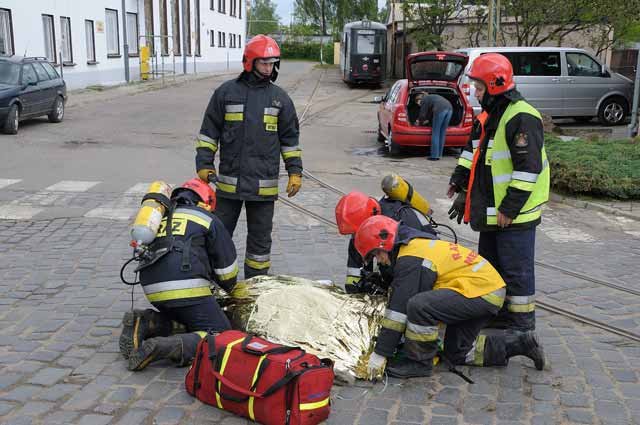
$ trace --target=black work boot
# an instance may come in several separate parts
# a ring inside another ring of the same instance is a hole
[[[543,349],[538,340],[536,333],[532,331],[522,332],[509,333],[505,334],[506,356],[508,358],[520,355],[526,356],[532,360],[537,370],[543,370],[545,365],[545,358]]]
[[[123,327],[119,342],[120,351],[125,359],[129,358],[132,352],[140,348],[145,339],[158,336],[168,336],[172,333],[177,333],[171,328],[175,327],[171,322],[164,318],[162,314],[155,310],[151,309],[141,310],[137,309],[125,313],[123,319]]]
[[[137,371],[143,370],[148,365],[153,362],[164,359],[168,359],[181,366],[183,362],[182,356],[183,352],[183,346],[182,339],[178,336],[174,335],[169,337],[157,337],[145,340],[140,348],[132,353],[128,362],[128,370]]]
[[[389,360],[386,367],[386,371],[389,376],[406,379],[407,378],[424,377],[428,377],[432,375],[432,361],[428,364],[421,362],[415,361],[405,357],[398,358],[394,358]]]

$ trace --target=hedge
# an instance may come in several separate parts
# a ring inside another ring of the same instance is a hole
[[[545,142],[548,157],[551,168],[551,184],[553,188],[561,192],[573,194],[584,194],[599,197],[608,197],[620,199],[640,199],[640,143],[634,140],[588,140],[578,139],[571,141],[565,141],[550,135],[546,135]]]
[[[316,61],[320,62],[320,43],[315,43],[309,42],[305,43],[285,42],[280,45],[281,51],[281,57],[284,59],[302,59]],[[334,47],[332,42],[323,44],[323,62],[333,64],[333,57]]]

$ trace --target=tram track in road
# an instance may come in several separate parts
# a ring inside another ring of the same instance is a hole
[[[640,342],[640,333],[632,332],[566,309],[546,300],[537,299],[536,303],[541,309],[617,335],[636,342]],[[559,273],[573,277],[580,280],[619,291],[631,295],[640,296],[640,291],[575,271],[542,261],[536,260],[535,265]],[[357,100],[371,94],[372,90],[368,90],[365,94],[360,94],[326,106],[309,115],[308,114],[313,104],[313,100],[319,88],[326,71],[322,71],[316,83],[303,112],[300,116],[300,124],[312,119],[325,111],[340,105]],[[330,227],[337,229],[337,225],[333,220],[322,216],[290,200],[280,197],[279,201],[293,209],[310,217]],[[323,180],[304,169],[303,175],[323,188],[332,192],[337,195],[342,196],[347,192]],[[467,243],[477,245],[477,241],[458,236],[458,239]],[[451,234],[443,233],[444,235],[453,239]]]
[[[548,301],[537,299],[536,304],[541,309],[556,314],[628,339],[636,342],[640,342],[640,333],[632,332],[566,309]],[[536,265],[585,281],[593,283],[633,295],[640,295],[640,292],[614,283],[599,279],[568,269],[540,261],[536,261]],[[328,226],[337,229],[337,224],[332,220],[313,212],[302,206],[287,199],[279,198],[282,203],[297,211],[307,215]],[[309,173],[306,171],[304,176],[314,181],[320,186],[341,196],[345,194],[345,192]],[[458,237],[458,239],[470,243],[477,244],[477,242],[466,238]]]

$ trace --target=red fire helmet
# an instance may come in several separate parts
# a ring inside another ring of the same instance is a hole
[[[215,210],[216,204],[216,194],[209,184],[205,183],[200,178],[194,178],[189,180],[179,187],[175,189],[172,193],[172,198],[184,190],[189,190],[193,192],[198,195],[202,202],[210,207],[211,211]]]
[[[515,88],[515,83],[513,79],[513,70],[511,62],[504,56],[498,53],[488,53],[480,56],[474,60],[468,73],[467,74],[469,78],[483,82],[487,89],[488,95],[498,95]]]
[[[363,259],[367,260],[367,256],[377,249],[381,249],[388,252],[392,251],[397,233],[398,233],[399,222],[385,216],[379,215],[368,218],[363,222],[356,232],[354,244]]]
[[[346,235],[355,233],[358,228],[366,219],[375,215],[380,214],[381,210],[379,203],[374,199],[359,191],[352,191],[341,198],[336,206],[335,211],[336,220],[340,234]]]
[[[261,34],[253,37],[246,43],[243,58],[243,67],[246,72],[252,72],[254,65],[254,61],[257,59],[269,59],[273,62],[279,62],[280,58],[280,49],[277,43],[273,38]]]

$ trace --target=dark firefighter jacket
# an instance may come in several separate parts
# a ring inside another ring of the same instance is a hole
[[[153,304],[174,307],[193,305],[201,303],[204,298],[213,295],[210,288],[212,281],[229,293],[235,285],[238,272],[235,247],[232,240],[221,221],[213,214],[197,206],[181,205],[175,209],[171,218],[172,237],[167,236],[167,216],[163,219],[157,236],[150,246],[150,251],[155,251],[157,260],[151,264],[142,262],[140,273],[140,280],[147,299]]]
[[[437,239],[438,237],[427,217],[420,212],[404,202],[383,197],[379,201],[382,215],[389,217],[402,223],[407,226],[421,231],[429,235],[430,239]],[[365,286],[367,282],[362,280],[362,275],[369,275],[372,271],[373,267],[371,263],[365,266],[362,258],[356,249],[354,243],[353,235],[350,239],[348,250],[347,273],[345,284],[345,292],[349,293],[366,292]],[[380,269],[384,286],[387,288],[391,281],[388,268],[382,266]]]
[[[302,174],[301,150],[299,146],[299,123],[293,102],[284,90],[269,81],[259,80],[251,73],[242,73],[238,78],[226,82],[216,89],[206,110],[196,145],[196,167],[198,171],[202,169],[213,169],[216,152],[220,149],[220,158],[217,185],[217,197],[255,201],[277,199],[280,156],[284,161],[288,174]]]
[[[503,229],[498,228],[495,224],[487,224],[487,209],[495,208],[494,185],[491,168],[491,161],[486,160],[488,150],[492,150],[490,144],[494,139],[500,120],[509,104],[524,99],[514,90],[497,98],[490,111],[485,126],[484,139],[480,140],[482,128],[478,120],[474,120],[474,124],[471,136],[461,155],[450,181],[460,189],[467,189],[470,175],[471,162],[475,146],[480,150],[480,156],[477,162],[471,195],[470,224],[473,230],[481,231],[521,229],[535,226],[540,223],[540,218],[528,222],[514,223]],[[533,115],[526,113],[519,113],[506,123],[505,134],[514,172],[530,175],[539,175],[545,166],[542,153],[544,138],[542,121]],[[497,209],[511,219],[517,217],[533,192],[509,186],[505,196]]]
[[[407,304],[414,295],[430,290],[447,289],[455,291],[468,298],[481,297],[494,305],[501,306],[503,299],[493,293],[506,286],[504,281],[488,261],[474,252],[460,245],[445,241],[422,238],[416,230],[401,225],[398,234],[392,254],[393,279],[391,287],[391,293],[385,314],[375,347],[375,352],[386,357],[392,357],[403,333],[407,330]]]

